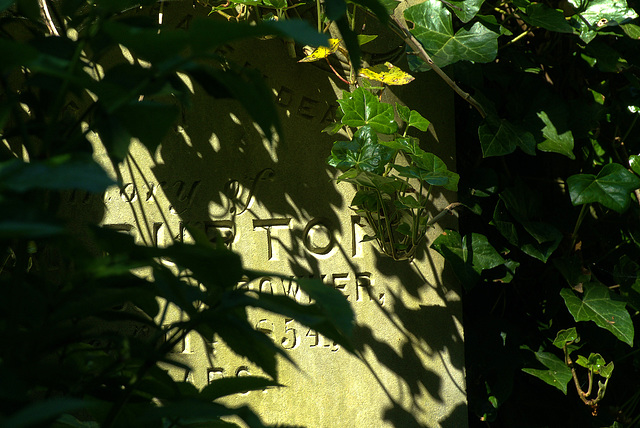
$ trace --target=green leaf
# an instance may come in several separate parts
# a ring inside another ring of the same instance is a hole
[[[561,154],[575,161],[575,155],[573,154],[574,140],[571,131],[567,131],[561,134],[558,134],[556,128],[551,121],[545,111],[541,112],[537,113],[538,117],[542,120],[545,126],[542,130],[545,140],[537,145],[538,149],[545,152],[553,152]]]
[[[123,106],[116,111],[115,115],[119,120],[123,127],[130,135],[139,139],[151,153],[155,153],[155,151],[169,130],[171,130],[179,114],[179,109],[174,105],[165,104],[144,100],[134,102]]]
[[[431,248],[443,256],[452,266],[456,275],[465,287],[471,287],[478,281],[483,270],[491,269],[505,263],[506,262],[489,242],[486,236],[474,233],[467,235],[463,238],[457,231],[451,230],[446,230],[431,244]]]
[[[6,10],[8,8],[12,6],[15,2],[15,0],[1,0],[0,3],[0,11]]]
[[[378,37],[377,35],[373,34],[374,35],[359,34],[358,37],[358,42],[361,46],[374,40]]]
[[[493,116],[489,116],[478,129],[478,133],[483,153],[483,157],[500,156],[512,153],[518,147],[527,154],[531,155],[535,155],[535,140],[532,134],[523,130],[507,121]]]
[[[602,356],[598,353],[591,353],[588,359],[581,355],[580,355],[576,361],[577,364],[588,369],[594,373],[599,374],[601,369],[602,369],[606,366],[606,362]]]
[[[464,23],[468,22],[476,15],[484,1],[485,0],[453,0],[448,2],[453,6],[451,8],[458,18]]]
[[[566,345],[570,343],[574,343],[579,341],[579,334],[578,336],[575,326],[569,329],[561,330],[557,333],[556,337],[553,342],[554,346],[559,347],[557,348],[563,349]]]
[[[544,222],[529,220],[528,213],[524,214],[518,211],[518,206],[514,204],[514,201],[525,201],[528,199],[520,194],[506,191],[501,193],[501,199],[496,206],[494,211],[492,223],[507,240],[513,245],[521,249],[525,253],[544,262],[546,262],[551,255],[557,248],[563,237],[561,232],[552,225]],[[509,195],[513,196],[516,195],[517,199],[506,197]],[[514,223],[514,216],[518,223]]]
[[[367,171],[379,174],[383,173],[387,164],[392,158],[394,154],[394,150],[384,145],[378,143],[377,135],[368,124],[359,129],[355,134],[352,141],[348,142],[335,142],[328,160],[329,164],[337,168],[344,170],[351,168],[363,171]]]
[[[0,188],[20,193],[35,189],[53,189],[57,190],[74,189],[84,190],[97,193],[106,190],[106,188],[115,183],[99,165],[89,156],[78,155],[74,156],[68,155],[60,155],[45,161],[36,161],[28,163],[15,159],[0,164]]]
[[[600,327],[609,331],[622,341],[633,347],[634,328],[628,312],[625,307],[626,303],[613,299],[608,288],[602,285],[592,283],[584,285],[584,295],[582,299],[576,296],[574,292],[567,288],[562,289],[560,293],[563,298],[568,309],[576,321],[593,321]]]
[[[629,37],[636,40],[640,40],[640,26],[634,24],[628,23],[630,24],[624,24],[620,25],[620,26],[628,37]]]
[[[242,39],[275,35],[287,38],[291,38],[303,45],[320,46],[329,46],[328,36],[317,32],[309,23],[298,19],[290,19],[264,22],[258,25],[251,25],[241,22],[230,22],[215,20],[205,17],[195,17],[191,23],[188,31],[190,44],[196,53],[205,52],[212,52],[222,45]]]
[[[36,402],[23,407],[11,416],[3,419],[3,426],[19,428],[24,427],[28,427],[40,425],[41,426],[47,422],[51,423],[59,416],[65,413],[70,413],[84,409],[90,406],[88,402],[84,400],[75,398],[52,398]]]
[[[40,238],[60,235],[66,232],[64,226],[49,221],[25,220],[2,220],[0,223],[0,238]]]
[[[408,123],[410,119],[410,112],[412,110],[408,107],[400,104],[396,102],[396,110],[400,119],[406,123]]]
[[[630,172],[621,165],[615,163],[611,163],[604,166],[597,176],[592,174],[579,174],[571,176],[567,179],[571,200],[573,205],[580,205],[588,203],[598,202],[606,207],[621,213],[627,209],[630,203],[630,193],[640,187],[640,178]]]
[[[345,91],[342,100],[337,100],[344,115],[341,120],[343,124],[354,127],[360,127],[366,125],[370,125],[373,131],[385,134],[391,134],[397,131],[397,124],[394,119],[394,110],[392,105],[380,102],[375,95],[363,88],[359,88],[350,93]]]
[[[539,351],[535,353],[535,358],[549,370],[526,368],[521,369],[526,373],[532,375],[557,388],[566,395],[568,382],[572,379],[571,369],[561,360],[553,354],[547,352]]]
[[[428,0],[410,7],[404,11],[405,18],[415,24],[411,32],[420,42],[436,64],[441,67],[460,61],[467,61],[485,63],[493,61],[497,53],[497,42],[498,34],[490,30],[478,21],[469,28],[463,27],[454,33],[451,14],[440,0]]]
[[[380,22],[384,24],[388,23],[389,17],[386,6],[377,0],[349,0],[349,3],[351,3],[359,5],[365,9],[367,9],[374,13]]]
[[[391,15],[400,3],[400,0],[380,0],[380,2],[385,8],[388,14]]]
[[[635,172],[636,174],[640,175],[640,155],[631,155],[629,158],[629,163],[631,170]]]
[[[230,395],[256,390],[261,390],[270,387],[277,387],[282,385],[271,379],[262,377],[250,376],[240,376],[242,377],[225,378],[215,379],[202,389],[200,393],[200,398],[210,401],[214,401],[220,398],[226,397]]]
[[[521,15],[523,20],[524,20],[531,25],[544,28],[551,31],[565,33],[573,33],[573,29],[566,20],[562,11],[551,8],[545,4],[541,3],[535,3],[527,6],[526,9],[526,14]]]
[[[638,15],[632,8],[628,7],[626,0],[590,0],[585,1],[577,0],[569,0],[569,3],[577,9],[579,13],[588,23],[592,27],[600,27],[599,22],[600,24],[603,19],[607,21],[603,25],[618,25],[638,17]]]
[[[358,185],[374,189],[383,194],[394,194],[399,191],[405,190],[407,187],[407,183],[403,180],[393,177],[386,177],[366,171],[351,170],[338,178],[338,181],[346,181]]]
[[[409,196],[401,196],[397,202],[402,208],[417,209],[421,208],[424,206],[418,202],[414,196],[409,195]]]
[[[421,115],[417,111],[411,110],[409,119],[407,122],[407,128],[412,126],[424,132],[426,132],[430,124],[430,122]]]

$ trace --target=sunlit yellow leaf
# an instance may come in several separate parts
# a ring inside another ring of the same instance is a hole
[[[339,47],[340,39],[329,39],[329,47],[321,46],[311,51],[310,53],[305,51],[306,56],[298,62],[313,62],[327,57],[331,54],[336,52]]]
[[[360,70],[360,75],[368,79],[381,82],[388,85],[404,85],[414,80],[414,77],[388,62],[384,64],[380,64]]]

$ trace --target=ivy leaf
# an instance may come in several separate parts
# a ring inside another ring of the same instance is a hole
[[[581,300],[574,292],[568,288],[562,289],[560,293],[563,298],[568,309],[576,321],[593,321],[600,327],[609,331],[622,341],[633,347],[634,328],[628,312],[625,307],[626,303],[613,299],[608,288],[599,284],[592,283],[584,285],[584,296]]]
[[[638,40],[640,39],[640,26],[633,24],[628,23],[630,24],[624,24],[619,26],[623,29],[623,30],[627,36],[633,39]]]
[[[438,66],[442,67],[463,60],[467,61],[485,63],[493,61],[497,53],[497,42],[498,34],[490,30],[478,21],[469,28],[463,27],[454,33],[451,14],[440,0],[428,0],[422,3],[409,7],[404,13],[405,18],[415,24],[411,32],[420,42]]]
[[[556,128],[551,121],[546,113],[543,111],[536,114],[542,120],[545,126],[542,130],[545,140],[537,145],[538,149],[545,152],[552,152],[561,154],[568,157],[573,160],[575,160],[575,155],[573,154],[574,140],[571,131],[567,131],[562,134],[558,134]]]
[[[535,140],[532,134],[517,127],[506,120],[498,118],[494,116],[489,116],[479,128],[478,133],[483,153],[483,157],[502,156],[513,152],[518,147],[527,154],[531,155],[535,155]]]
[[[355,134],[352,141],[348,142],[335,142],[328,160],[329,164],[337,168],[344,170],[351,168],[355,168],[360,170],[373,172],[379,174],[383,172],[386,164],[390,161],[394,153],[393,149],[378,143],[377,135],[369,125],[361,127]]]
[[[381,193],[392,194],[406,189],[407,185],[405,181],[394,177],[386,177],[366,171],[359,171],[352,169],[338,177],[338,181],[346,181],[364,187],[375,189]]]
[[[474,233],[467,235],[463,238],[457,231],[451,230],[446,230],[431,244],[431,248],[443,256],[452,266],[456,275],[465,287],[470,288],[477,283],[483,270],[487,270],[501,265],[506,262],[489,242],[486,236]]]
[[[637,13],[633,9],[628,7],[626,0],[593,0],[585,2],[584,0],[569,0],[569,3],[577,9],[582,17],[586,20],[591,27],[600,27],[604,25],[618,25],[638,17]],[[584,6],[586,2],[586,7]]]
[[[321,46],[311,50],[305,57],[297,62],[314,62],[325,58],[334,53],[339,49],[340,39],[329,39],[329,47]]]
[[[361,46],[374,40],[379,36],[374,34],[370,35],[364,34],[360,34],[357,36],[359,45]]]
[[[24,162],[17,159],[13,159],[6,162],[0,163],[0,189],[23,193],[35,189],[78,189],[96,193],[103,191],[115,183],[95,161],[92,157],[79,155],[74,156],[66,155],[59,155],[45,161]]]
[[[640,155],[631,155],[629,158],[629,163],[630,167],[636,174],[640,175]]]
[[[359,88],[350,93],[345,91],[342,100],[337,100],[344,115],[341,120],[343,124],[354,127],[360,127],[366,125],[370,125],[375,132],[386,134],[391,134],[397,131],[397,124],[394,119],[394,110],[392,105],[385,103],[380,103],[378,99],[375,95],[363,88]]]
[[[578,29],[580,33],[580,38],[586,43],[590,42],[597,36],[597,29],[606,26],[619,25],[637,17],[638,16],[633,9],[629,8],[625,0],[594,0],[590,1],[578,0],[569,0],[569,3],[577,9],[579,13],[573,17],[573,23]]]
[[[573,33],[573,29],[565,19],[563,12],[552,8],[542,3],[534,3],[536,4],[531,4],[526,7],[526,14],[521,15],[524,20],[531,25],[544,28],[551,31],[565,33]]]
[[[640,178],[639,178],[619,164],[613,163],[604,166],[597,176],[590,174],[579,174],[571,176],[567,179],[571,200],[573,205],[580,205],[588,203],[598,202],[606,207],[621,213],[628,208],[630,201],[629,193],[640,187]]]
[[[360,75],[370,80],[381,82],[388,85],[404,85],[409,83],[415,79],[415,78],[389,62],[385,62],[384,64],[379,64],[366,68],[360,70]]]
[[[561,360],[555,355],[551,353],[540,351],[535,353],[536,359],[549,370],[526,368],[521,369],[526,373],[532,375],[557,388],[566,395],[568,382],[572,379],[571,369]]]
[[[448,2],[452,6],[451,8],[459,19],[464,23],[468,22],[476,15],[484,1],[485,0],[454,0]]]
[[[426,132],[430,124],[430,122],[419,113],[417,111],[411,110],[409,118],[407,122],[407,127],[413,126],[421,131]]]
[[[553,342],[554,346],[559,347],[557,348],[563,349],[566,344],[578,342],[579,340],[579,334],[578,336],[575,326],[569,329],[561,330],[557,333],[556,337]]]

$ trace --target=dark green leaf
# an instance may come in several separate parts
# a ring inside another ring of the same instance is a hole
[[[4,220],[0,222],[0,238],[40,238],[63,234],[66,230],[62,225],[51,222],[33,220],[35,221],[23,220]]]
[[[178,116],[179,110],[175,105],[157,103],[143,100],[143,101],[127,104],[118,109],[115,114],[122,125],[130,135],[139,139],[151,153],[155,153],[155,151],[169,130],[172,129]]]
[[[579,337],[575,327],[564,330],[560,330],[557,334],[553,342],[554,346],[559,347],[557,348],[564,349],[565,345],[579,341]]]
[[[385,8],[387,12],[387,14],[392,15],[394,11],[400,3],[400,0],[380,0],[380,2]]]
[[[78,189],[96,193],[104,191],[108,186],[116,184],[97,163],[89,156],[80,156],[61,155],[45,161],[27,163],[17,159],[0,164],[0,188],[22,193],[34,189],[54,189],[58,190],[69,189]]]
[[[375,189],[379,192],[389,194],[393,194],[397,192],[406,189],[407,185],[405,181],[392,177],[386,177],[365,171],[361,171],[351,170],[339,177],[338,180],[342,180],[366,187]]]
[[[360,127],[366,125],[370,125],[373,131],[386,134],[390,134],[397,131],[397,124],[394,119],[394,111],[392,105],[385,103],[380,103],[378,99],[375,95],[363,88],[359,88],[351,93],[344,91],[342,100],[337,100],[344,115],[341,120],[343,124],[354,127]]]
[[[485,0],[454,0],[447,2],[452,5],[451,9],[463,23],[467,23],[476,15],[484,1]]]
[[[188,30],[190,43],[196,52],[212,52],[222,45],[238,40],[257,37],[263,37],[271,35],[276,35],[287,38],[292,38],[303,45],[320,46],[328,46],[328,36],[317,32],[307,22],[296,19],[290,19],[265,22],[258,25],[250,25],[246,23],[229,22],[202,17],[193,19]]]
[[[538,144],[537,147],[541,151],[558,153],[566,156],[575,161],[575,155],[573,154],[574,140],[571,131],[567,131],[561,134],[558,134],[556,128],[543,110],[542,112],[537,113],[538,117],[544,122],[545,126],[542,130],[543,135],[546,140]]]
[[[428,0],[408,8],[404,13],[405,18],[415,24],[411,32],[420,42],[436,64],[441,67],[460,61],[466,61],[486,63],[494,60],[497,53],[497,42],[498,34],[490,30],[478,21],[469,28],[463,27],[454,33],[451,14],[440,0]]]
[[[613,299],[608,288],[602,285],[592,283],[584,285],[584,296],[580,299],[574,292],[567,288],[562,289],[560,293],[563,298],[568,309],[576,321],[594,321],[598,326],[611,332],[620,340],[633,347],[634,328],[624,302]]]
[[[562,11],[551,8],[545,4],[541,3],[535,3],[527,6],[526,13],[522,15],[522,18],[531,25],[544,28],[551,31],[565,33],[573,33],[573,29],[566,20]]]
[[[566,396],[568,383],[572,378],[571,369],[561,360],[558,357],[551,353],[540,351],[535,353],[536,359],[545,366],[548,370],[525,368],[522,369],[524,372],[534,376],[555,387],[562,391]]]
[[[52,398],[36,402],[24,407],[19,411],[3,420],[3,426],[6,427],[18,428],[35,426],[53,422],[59,416],[66,413],[71,413],[89,407],[89,403],[81,399],[73,398]]]
[[[478,281],[483,270],[491,269],[506,262],[489,242],[486,236],[474,233],[463,238],[459,233],[453,230],[447,230],[431,244],[431,248],[441,254],[452,266],[456,275],[465,287],[471,287]]]
[[[8,8],[12,6],[15,2],[15,0],[1,0],[0,3],[0,11],[6,10]]]
[[[389,14],[384,4],[378,0],[349,0],[350,3],[356,4],[373,12],[381,23],[386,24],[389,19]]]
[[[478,133],[484,157],[501,156],[511,153],[518,147],[524,152],[530,155],[535,155],[535,140],[532,134],[527,131],[525,131],[505,120],[489,116],[479,128]]]
[[[630,192],[640,187],[640,178],[639,178],[619,164],[613,163],[604,166],[597,176],[592,174],[579,174],[571,176],[567,179],[571,201],[575,205],[598,202],[606,207],[621,213],[627,209],[630,203]]]
[[[630,24],[626,24],[620,25],[620,26],[628,37],[629,37],[636,40],[640,40],[640,26],[634,24],[628,23]]]

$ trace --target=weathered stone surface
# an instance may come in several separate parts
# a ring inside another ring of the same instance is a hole
[[[252,322],[292,356],[299,368],[282,361],[278,380],[287,387],[252,392],[232,398],[232,403],[250,403],[267,423],[295,424],[313,427],[466,426],[466,403],[464,379],[464,349],[459,295],[455,287],[443,278],[443,261],[437,254],[423,250],[413,262],[395,262],[378,252],[373,243],[361,243],[362,223],[348,207],[354,191],[348,184],[335,185],[336,171],[325,163],[334,139],[320,131],[334,119],[337,82],[335,76],[311,64],[297,64],[279,39],[239,44],[224,49],[231,59],[259,68],[273,89],[285,133],[274,144],[263,138],[251,120],[235,101],[209,99],[196,85],[193,105],[183,111],[180,127],[153,153],[134,143],[129,157],[120,170],[122,185],[106,193],[103,225],[130,232],[143,244],[165,246],[173,240],[189,240],[184,224],[195,225],[213,236],[219,230],[230,248],[240,253],[247,268],[293,277],[316,277],[341,291],[353,306],[357,319],[355,341],[363,359],[358,359],[325,338],[291,320],[263,312],[251,311]],[[455,167],[452,94],[430,75],[395,91],[397,97],[432,121],[436,133],[421,136],[424,148],[438,154],[451,168]],[[190,337],[177,352],[194,369],[187,377],[200,387],[214,378],[260,374],[254,366],[234,355],[220,342],[214,342],[214,354],[208,356],[200,341]],[[305,298],[292,281],[267,274],[260,280],[242,286],[291,296],[305,303]],[[165,21],[184,24],[195,11],[173,3],[165,6]],[[446,206],[454,194],[435,194],[434,213]],[[440,229],[429,234],[434,239]]]

